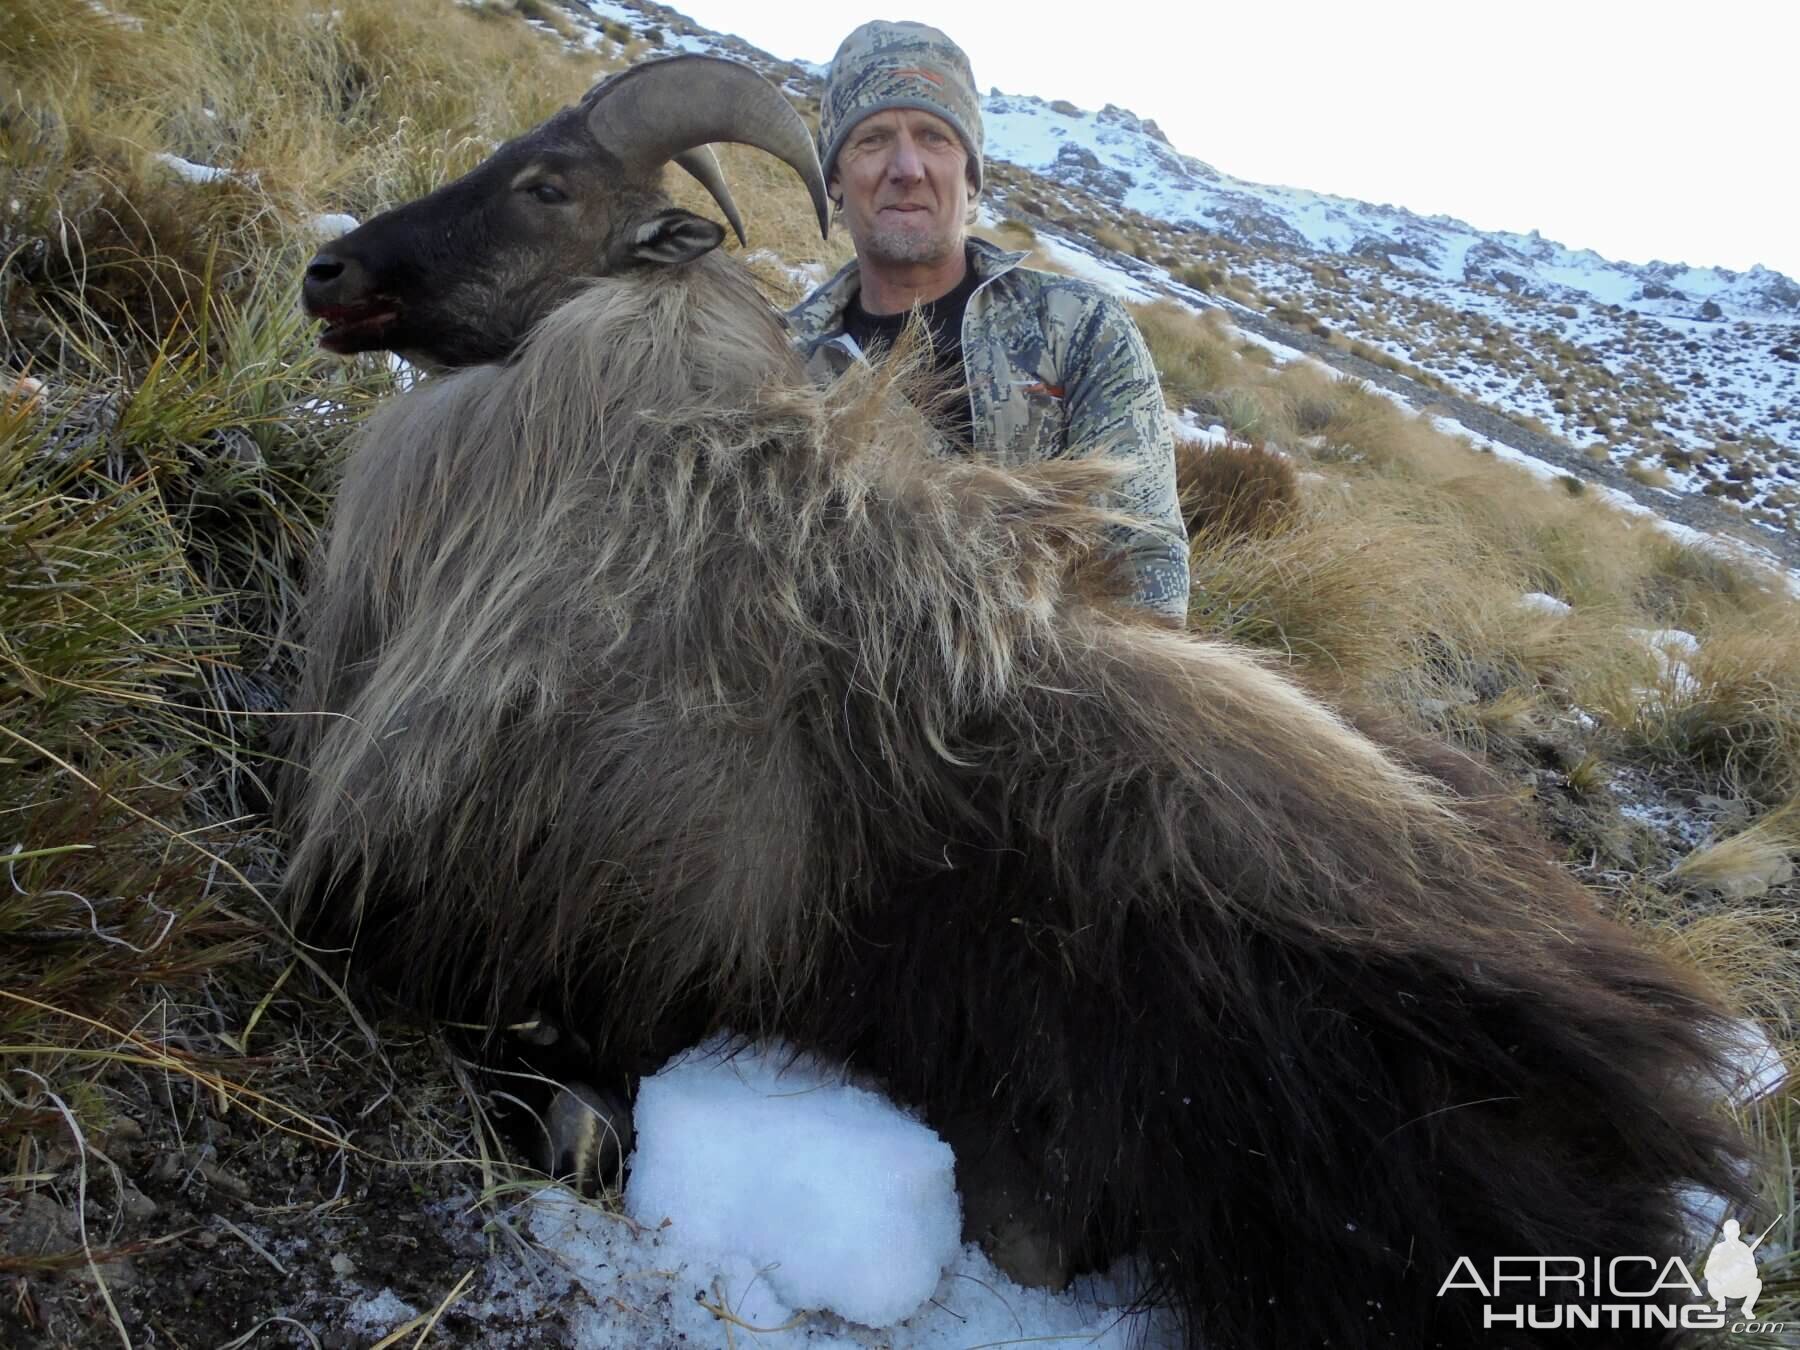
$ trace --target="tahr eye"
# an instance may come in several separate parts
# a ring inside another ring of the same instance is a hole
[[[562,203],[568,200],[567,194],[561,189],[547,182],[538,182],[525,190],[537,201],[543,204],[552,205]]]

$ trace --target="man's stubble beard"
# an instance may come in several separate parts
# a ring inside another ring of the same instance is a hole
[[[877,227],[869,235],[865,249],[873,260],[893,264],[933,264],[942,262],[956,252],[961,243],[961,229],[953,229],[943,232],[920,233],[908,230]]]

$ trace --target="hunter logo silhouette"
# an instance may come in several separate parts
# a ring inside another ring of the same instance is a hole
[[[1722,1240],[1713,1247],[1705,1262],[1702,1273],[1710,1296],[1717,1300],[1721,1311],[1728,1301],[1743,1299],[1742,1313],[1747,1318],[1752,1316],[1754,1304],[1762,1289],[1762,1282],[1757,1273],[1754,1251],[1779,1220],[1779,1216],[1753,1243],[1745,1244],[1740,1238],[1740,1226],[1737,1220],[1729,1219],[1724,1223]]]

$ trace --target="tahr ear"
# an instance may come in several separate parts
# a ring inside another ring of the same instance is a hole
[[[703,255],[718,246],[725,237],[725,229],[714,222],[682,209],[670,207],[635,223],[615,247],[614,266],[644,265],[669,266],[690,261]]]

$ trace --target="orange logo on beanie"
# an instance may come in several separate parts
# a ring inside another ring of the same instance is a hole
[[[914,76],[924,79],[937,86],[942,86],[944,82],[943,77],[935,72],[922,68],[903,68],[892,72],[897,76]]]

